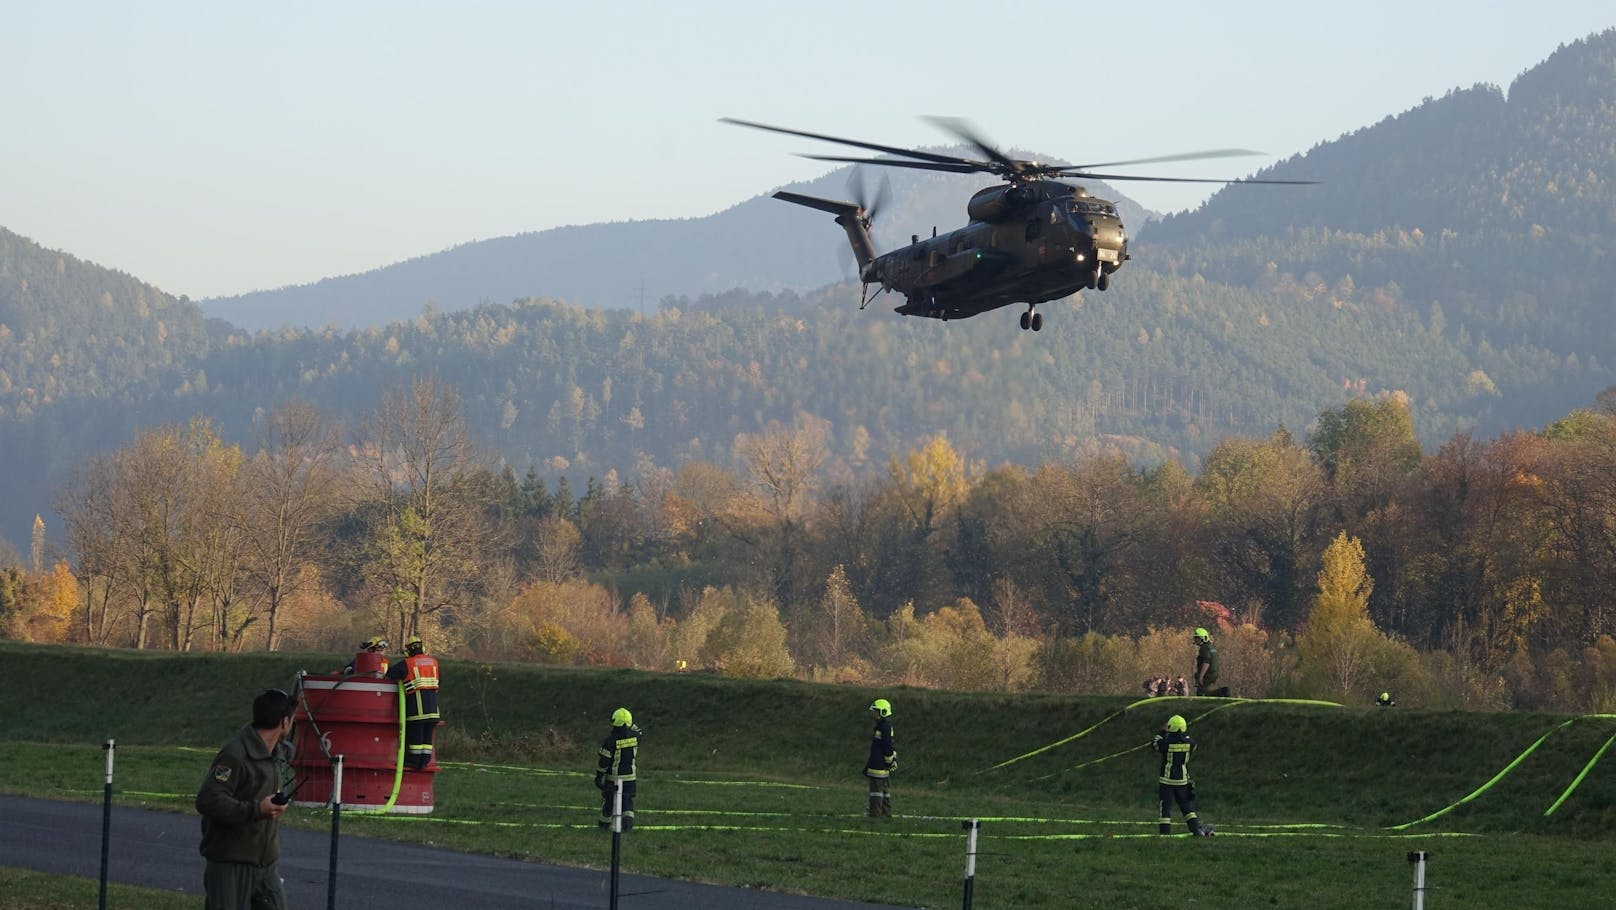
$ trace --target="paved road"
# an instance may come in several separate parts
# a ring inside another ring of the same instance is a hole
[[[609,906],[607,872],[517,861],[346,835],[339,841],[338,907],[375,907],[377,901],[396,903],[404,894],[411,905],[469,910],[585,910]],[[99,877],[102,805],[62,802],[0,794],[0,864],[95,879]],[[199,823],[197,816],[114,806],[109,878],[115,882],[200,895],[204,860],[198,855]],[[622,910],[889,910],[880,905],[797,896],[624,874],[618,883]],[[326,907],[330,833],[283,828],[281,870],[290,905],[304,910]]]

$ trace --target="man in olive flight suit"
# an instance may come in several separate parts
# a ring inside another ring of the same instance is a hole
[[[253,720],[220,748],[198,790],[194,805],[202,817],[200,853],[207,859],[204,875],[205,910],[286,910],[286,901],[278,868],[279,847],[278,820],[285,810],[287,798],[279,793],[285,766],[276,748],[291,730],[294,701],[286,692],[274,688],[261,694],[253,701]]]

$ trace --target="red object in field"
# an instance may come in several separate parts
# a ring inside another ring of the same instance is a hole
[[[396,681],[369,675],[304,675],[300,678],[293,728],[295,787],[294,805],[316,808],[331,803],[333,780],[332,758],[343,755],[342,804],[345,810],[419,814],[431,813],[434,805],[433,776],[440,770],[435,761],[423,770],[403,767],[400,685]],[[356,657],[356,661],[367,656],[363,651]]]
[[[388,664],[385,653],[378,651],[362,650],[356,653],[353,666],[355,675],[375,674],[380,675],[385,674]]]

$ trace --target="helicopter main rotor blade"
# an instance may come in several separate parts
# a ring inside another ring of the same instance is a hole
[[[1238,184],[1312,185],[1316,185],[1319,181],[1242,178],[1226,179],[1204,178],[1184,178],[1102,174],[1089,172],[1077,173],[1068,173],[1063,172],[1059,175],[1063,179],[1094,179],[1110,181],[1137,181],[1194,183]]]
[[[719,118],[721,122],[801,137],[825,141],[939,163],[957,163],[966,160],[955,157],[915,150],[888,146],[839,137],[802,131],[734,118]]]
[[[1263,152],[1245,149],[1229,148],[1184,153],[1164,156],[1068,166],[1061,170],[1087,170],[1093,168],[1123,166],[1128,165],[1222,158],[1263,155]]]
[[[961,118],[931,116],[926,119],[970,145],[974,147],[992,161],[1004,168],[1016,171],[1019,162],[1009,157],[982,138],[969,123]]]
[[[978,163],[961,160],[950,162],[930,162],[820,155],[800,154],[799,157],[815,160],[859,164],[870,164],[883,166],[900,167],[959,173],[995,172],[995,168]]]

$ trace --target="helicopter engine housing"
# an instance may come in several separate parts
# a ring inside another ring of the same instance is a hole
[[[971,220],[992,223],[1007,221],[1016,217],[1017,211],[1025,201],[1026,191],[1016,186],[1001,186],[983,189],[974,194],[967,205],[967,213]]]

